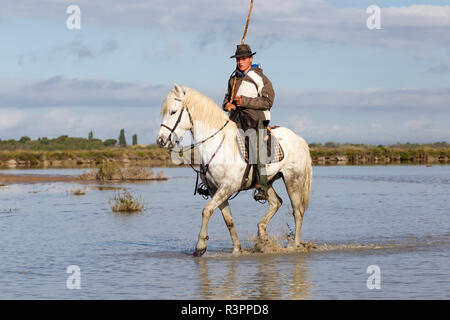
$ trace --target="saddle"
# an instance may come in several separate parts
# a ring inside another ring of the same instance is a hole
[[[267,136],[266,134],[267,142],[267,164],[276,163],[282,161],[284,158],[284,152],[278,140],[272,132],[272,128],[273,129],[279,128],[279,126],[268,126],[267,129]],[[240,154],[242,158],[247,164],[242,180],[241,185],[245,185],[251,178],[251,185],[255,184],[256,174],[254,169],[252,177],[249,177],[251,167],[256,164],[249,163],[249,140],[245,136],[238,133],[236,137],[237,144]],[[198,174],[201,172],[194,169],[197,173],[197,179],[194,194],[194,196],[197,192],[201,195],[206,199],[210,196],[210,194],[207,186],[203,184],[198,185]],[[230,200],[237,196],[239,192],[229,199]]]
[[[267,164],[277,163],[284,159],[284,152],[280,144],[278,139],[272,132],[273,129],[279,128],[279,126],[270,127],[270,125],[267,129],[267,136],[266,134],[267,142],[267,153],[268,159]],[[239,151],[242,158],[249,165],[249,139],[239,133],[236,137],[237,142]]]
[[[236,138],[239,151],[242,158],[247,164],[242,180],[241,185],[245,185],[251,179],[251,185],[255,184],[256,176],[256,170],[253,170],[252,178],[250,175],[250,170],[252,166],[256,166],[256,164],[249,163],[249,139],[243,135],[238,134]],[[277,126],[269,127],[267,129],[267,133],[265,137],[267,140],[267,164],[276,163],[282,161],[284,158],[284,152],[279,142],[278,138],[272,133],[272,129],[280,128]]]

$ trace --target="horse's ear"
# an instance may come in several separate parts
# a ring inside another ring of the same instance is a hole
[[[174,89],[173,89],[176,96],[180,98],[182,98],[184,95],[184,90],[179,85],[175,83],[174,85]]]

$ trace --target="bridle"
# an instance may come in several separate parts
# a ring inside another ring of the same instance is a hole
[[[181,120],[184,110],[188,113],[191,125],[191,134],[193,134],[192,130],[194,123],[192,119],[192,115],[190,113],[188,108],[184,104],[177,119],[175,123],[173,129],[162,123],[161,126],[169,130],[170,132],[168,139],[169,143],[169,149],[172,150],[174,146],[171,140],[172,135],[175,131]],[[190,164],[191,168],[197,173],[196,185],[195,186],[194,195],[196,194],[198,185],[198,178],[200,173],[205,176],[209,169],[209,165],[214,158],[221,147],[225,139],[225,136],[223,136],[222,140],[210,159],[205,165],[200,164],[200,170],[195,169],[192,164]],[[215,136],[226,127],[230,120],[228,119],[222,127],[208,137],[199,142],[192,144],[186,148],[182,148],[179,152],[179,156],[183,157],[184,152],[189,151],[193,149],[197,146],[202,144],[209,140]],[[182,99],[174,98],[177,101],[182,102]],[[176,144],[180,143],[177,139]]]
[[[188,114],[189,118],[192,128],[194,126],[194,122],[193,121],[192,116],[188,109],[184,104],[179,115],[176,122],[175,123],[173,129],[168,126],[162,123],[161,126],[169,130],[170,132],[168,139],[169,142],[172,146],[168,148],[171,149],[174,147],[171,141],[172,134],[174,133],[181,120],[184,111],[185,109]],[[185,150],[183,147],[180,151],[180,157],[182,157],[184,152],[192,150],[192,149],[201,144],[212,138],[225,128],[225,127],[229,122],[231,120],[227,120],[223,126],[214,133],[208,137],[199,142],[192,144],[187,148]],[[177,98],[173,98],[177,101],[182,102],[182,99]],[[176,144],[180,143],[177,139]],[[192,132],[193,134],[192,129],[191,129],[191,134]]]
[[[177,119],[173,128],[171,128],[163,123],[161,123],[161,126],[169,130],[170,132],[169,137],[168,135],[168,140],[171,146],[168,148],[171,149],[173,148],[172,139],[172,135],[175,131],[180,122],[181,121],[184,110],[186,110],[188,114],[190,122],[192,126],[194,125],[191,114],[190,113],[184,104],[179,115]],[[173,98],[177,101],[182,102],[182,99],[177,98]],[[178,144],[179,142],[179,140],[178,140],[174,143]]]

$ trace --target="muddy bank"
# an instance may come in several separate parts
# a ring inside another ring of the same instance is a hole
[[[109,163],[115,164],[122,167],[168,167],[179,166],[172,162],[170,152],[164,149],[152,147],[139,149],[133,148],[116,148],[104,150],[52,151],[31,151],[27,150],[9,151],[0,151],[0,168],[93,168]],[[313,165],[366,165],[389,164],[450,164],[450,148],[446,147],[434,148],[425,146],[412,148],[390,147],[367,147],[343,146],[335,147],[311,146],[310,149]]]
[[[377,165],[400,164],[414,164],[421,165],[442,164],[446,164],[450,163],[450,158],[445,156],[446,157],[435,157],[431,156],[419,157],[408,159],[403,159],[399,156],[394,156],[390,157],[384,156],[381,157],[377,156],[366,156],[364,155],[360,156],[350,157],[343,155],[332,155],[328,156],[319,156],[313,157],[313,165]]]
[[[450,149],[446,144],[441,147],[432,147],[427,145],[401,146],[355,146],[347,145],[332,147],[327,147],[322,145],[310,146],[311,156],[313,160],[313,164],[320,165],[330,164],[331,165],[362,165],[385,164],[443,164],[450,163]]]
[[[124,167],[129,166],[155,167],[158,166],[172,166],[169,151],[159,148],[146,148],[142,149],[130,148],[114,148],[105,150],[79,150],[57,151],[35,151],[27,150],[5,151],[7,150],[0,151],[0,168],[90,168],[99,166],[105,163],[113,163]]]
[[[50,175],[41,175],[26,174],[22,175],[14,174],[6,174],[0,173],[0,186],[5,186],[9,184],[26,183],[37,183],[60,182],[92,183],[93,182],[135,182],[158,181],[164,181],[169,178],[161,171],[156,174],[150,171],[144,173],[141,169],[135,171],[131,170],[121,169],[122,175],[118,176],[116,175],[105,178],[98,178],[95,171],[86,172],[78,176]]]
[[[0,174],[0,186],[4,185],[20,183],[34,183],[57,182],[83,182],[76,177],[66,176],[58,176],[36,175],[29,175],[31,174],[23,175]]]

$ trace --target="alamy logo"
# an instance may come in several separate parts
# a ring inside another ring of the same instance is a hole
[[[377,265],[370,265],[369,267],[368,265],[366,272],[371,275],[368,277],[366,285],[369,290],[377,289],[381,289],[381,271],[379,266]]]
[[[67,278],[66,285],[67,289],[72,289],[70,290],[77,289],[81,289],[81,274],[80,267],[76,265],[72,265],[68,267],[67,266],[66,273],[72,274]]]
[[[367,8],[366,12],[370,15],[367,20],[367,28],[370,30],[378,29],[377,30],[381,29],[381,8],[376,5],[372,5]]]
[[[81,10],[79,6],[77,5],[71,5],[67,7],[66,13],[71,15],[67,18],[66,23],[66,25],[69,30],[77,30],[81,29]]]

